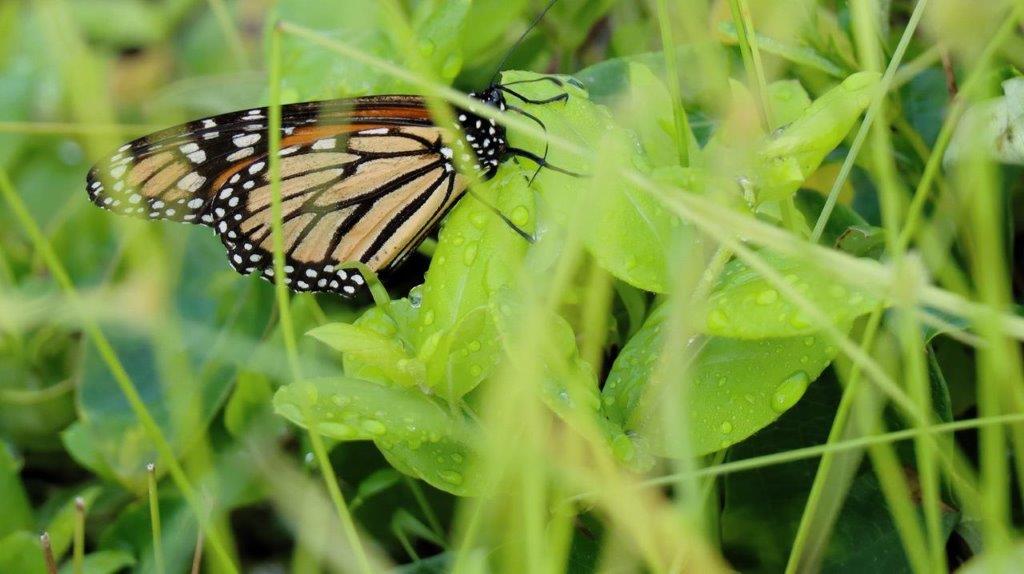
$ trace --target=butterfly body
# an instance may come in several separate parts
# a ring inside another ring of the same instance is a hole
[[[468,109],[454,110],[464,136],[435,124],[423,99],[415,96],[386,95],[340,100],[283,105],[279,152],[286,283],[294,291],[324,291],[352,297],[365,283],[363,276],[343,264],[358,261],[375,271],[391,270],[413,251],[465,192],[469,181],[456,170],[456,162],[477,172],[484,179],[491,178],[510,153],[503,126]],[[271,181],[269,165],[268,109],[258,108],[199,120],[147,136],[121,147],[110,159],[91,170],[86,184],[90,199],[98,206],[125,215],[153,219],[166,219],[211,227],[225,245],[232,268],[243,274],[257,274],[272,280]],[[504,111],[506,101],[496,85],[470,97]]]

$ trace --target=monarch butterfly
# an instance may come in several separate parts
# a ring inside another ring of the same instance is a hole
[[[330,292],[346,297],[354,296],[366,280],[359,272],[341,265],[357,260],[375,272],[391,270],[413,251],[467,190],[467,180],[454,169],[455,153],[485,179],[492,177],[502,162],[518,155],[550,168],[544,157],[508,145],[505,127],[466,108],[454,110],[464,139],[433,122],[423,97],[404,95],[380,95],[350,99],[282,105],[280,162],[286,283],[292,290]],[[94,167],[87,177],[87,191],[94,204],[120,214],[191,223],[213,228],[227,250],[231,266],[238,272],[273,279],[268,125],[268,108],[258,108],[202,119],[144,137],[122,146],[109,160]],[[500,110],[517,111],[538,122],[537,118],[506,101],[506,93],[530,103],[547,103],[567,99],[568,92],[545,100],[532,100],[499,83],[469,97]],[[560,79],[546,76],[529,81],[550,81],[562,87]]]

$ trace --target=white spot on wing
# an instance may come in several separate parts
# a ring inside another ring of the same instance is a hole
[[[337,142],[335,138],[326,138],[317,141],[312,145],[312,149],[317,150],[325,150],[332,149],[336,148]]]

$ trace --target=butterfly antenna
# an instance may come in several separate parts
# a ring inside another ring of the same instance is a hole
[[[525,39],[538,25],[552,7],[556,4],[558,0],[551,0],[544,9],[531,23],[527,28],[510,48],[498,65],[491,79],[490,84],[494,86],[504,66],[512,55]]]

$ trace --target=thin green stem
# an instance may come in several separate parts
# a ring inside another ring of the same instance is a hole
[[[162,543],[162,532],[157,485],[155,474],[155,465],[151,463],[146,466],[147,476],[147,487],[150,516],[153,557],[155,568],[158,574],[165,572],[165,560]]]
[[[674,135],[679,156],[680,165],[687,166],[692,163],[691,154],[696,151],[696,142],[687,116],[679,86],[678,64],[675,44],[671,28],[671,17],[668,6],[667,0],[655,0],[659,29],[666,68],[666,79],[673,107],[673,116],[675,127]]]
[[[75,516],[73,536],[72,570],[73,574],[83,574],[84,570],[85,525],[86,511],[84,498],[80,497],[76,497],[74,502],[75,508]]]
[[[799,571],[802,565],[817,563],[823,550],[821,540],[825,538],[837,514],[835,507],[819,513],[826,485],[834,479],[833,469],[838,451],[824,451],[803,510],[790,552],[785,571],[789,574]],[[860,386],[861,372],[859,365],[854,364],[844,389],[826,441],[825,446],[839,444],[847,428],[850,418],[851,409],[855,403]],[[861,349],[867,352],[871,349],[883,315],[883,310],[880,306],[872,312],[868,319],[861,342]],[[852,473],[851,465],[846,465],[846,474]],[[812,537],[819,541],[813,545],[808,544]],[[833,501],[833,506],[838,506],[842,498]],[[820,524],[822,520],[829,521],[827,525]]]
[[[118,357],[113,347],[93,318],[86,315],[81,318],[83,329],[92,341],[147,436],[159,454],[161,462],[166,466],[171,477],[194,514],[201,517],[205,514],[194,489],[175,457],[174,451],[139,394],[133,382]],[[71,279],[56,253],[32,217],[24,203],[15,191],[6,171],[0,169],[0,191],[15,216],[41,255],[51,273],[72,304],[72,308],[83,308],[80,296]],[[236,572],[237,570],[219,537],[211,531],[210,544],[216,558],[227,572]]]
[[[745,0],[730,0],[730,6],[737,34],[738,41],[747,77],[753,80],[755,96],[760,106],[759,110],[763,126],[769,131],[775,128],[775,124],[767,92],[767,83],[756,39],[751,15]]]

